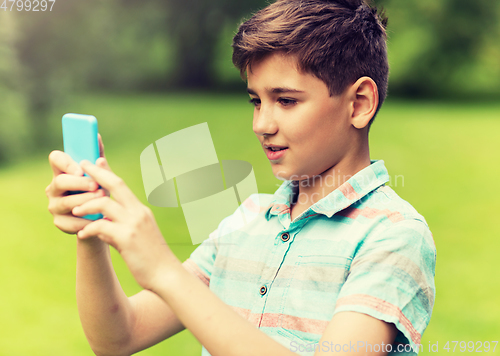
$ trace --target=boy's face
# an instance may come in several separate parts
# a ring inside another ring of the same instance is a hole
[[[353,104],[348,99],[349,89],[339,96],[331,96],[325,83],[313,75],[299,72],[295,58],[291,56],[275,53],[252,65],[252,69],[247,71],[248,89],[252,102],[255,106],[253,118],[253,128],[271,163],[274,175],[279,179],[294,180],[303,180],[319,175],[333,175],[333,168],[343,161],[341,166],[350,167],[349,161],[356,159],[353,155],[357,140],[354,136],[354,131],[350,121],[350,108]],[[271,145],[286,147],[283,151],[273,152],[267,147]]]

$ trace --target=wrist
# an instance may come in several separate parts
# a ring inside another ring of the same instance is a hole
[[[183,272],[187,272],[182,265],[178,258],[172,253],[170,253],[169,256],[159,263],[157,270],[151,281],[151,286],[150,290],[165,299],[165,294],[168,294],[180,287],[180,283],[183,279]]]
[[[100,253],[101,252],[107,252],[109,249],[108,244],[100,240],[99,238],[95,237],[91,237],[83,239],[81,239],[77,237],[77,248],[78,250],[87,251],[95,255]]]

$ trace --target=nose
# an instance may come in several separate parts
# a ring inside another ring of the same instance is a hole
[[[278,131],[278,126],[276,121],[274,117],[273,107],[268,105],[264,105],[264,103],[261,103],[260,107],[254,110],[253,123],[253,131],[257,136],[272,135],[276,134]]]

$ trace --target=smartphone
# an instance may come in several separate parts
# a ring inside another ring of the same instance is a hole
[[[62,118],[62,125],[64,152],[68,154],[73,160],[79,164],[82,160],[87,160],[95,164],[96,160],[100,157],[100,153],[98,139],[98,131],[97,120],[94,116],[71,113],[67,113]],[[90,220],[97,220],[103,218],[102,214],[94,214],[83,216],[83,218]],[[69,194],[77,194],[84,193],[83,191],[73,191]]]

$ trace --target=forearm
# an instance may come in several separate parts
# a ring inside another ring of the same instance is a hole
[[[172,255],[165,272],[159,275],[163,276],[155,283],[155,292],[167,302],[182,322],[195,336],[213,356],[227,356],[232,355],[236,356],[255,355],[295,355],[293,352],[272,339],[238,314],[222,301],[199,280],[184,269],[176,258]]]
[[[111,172],[85,161],[80,165],[95,181],[110,192],[114,199],[104,197],[86,202],[71,212],[77,216],[100,213],[109,218],[109,220],[101,219],[87,225],[78,232],[78,239],[89,239],[95,236],[117,249],[127,264],[130,271],[138,283],[144,288],[155,293],[169,306],[169,310],[175,314],[182,325],[190,330],[213,356],[280,355],[295,355],[290,350],[276,342],[238,314],[224,303],[197,278],[186,270],[168,246],[157,225],[151,210],[143,205],[121,179]]]
[[[84,331],[93,350],[99,354],[111,354],[115,351],[125,348],[130,338],[133,322],[132,306],[120,285],[112,266],[108,245],[97,239],[91,239],[83,241],[77,238],[77,262],[76,285],[76,295],[79,314]]]

